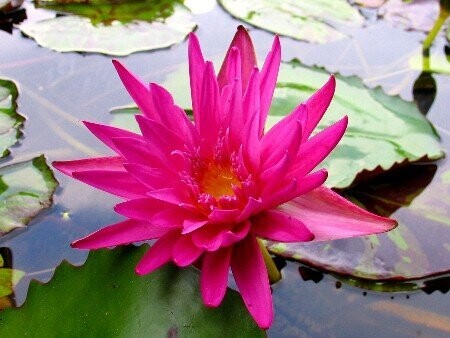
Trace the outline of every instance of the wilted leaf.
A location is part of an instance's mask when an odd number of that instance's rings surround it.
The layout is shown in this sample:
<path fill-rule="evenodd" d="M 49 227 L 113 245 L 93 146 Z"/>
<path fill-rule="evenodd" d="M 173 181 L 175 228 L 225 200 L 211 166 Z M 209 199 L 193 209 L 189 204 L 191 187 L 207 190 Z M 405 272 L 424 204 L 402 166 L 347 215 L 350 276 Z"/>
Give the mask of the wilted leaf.
<path fill-rule="evenodd" d="M 9 337 L 30 335 L 38 337 L 88 336 L 97 337 L 235 337 L 264 337 L 265 333 L 257 328 L 244 306 L 239 296 L 235 291 L 229 290 L 223 304 L 217 309 L 209 309 L 203 305 L 198 290 L 198 273 L 192 269 L 178 269 L 172 266 L 166 266 L 146 276 L 137 276 L 134 272 L 134 266 L 141 257 L 147 246 L 139 248 L 131 247 L 121 247 L 112 251 L 106 250 L 91 252 L 86 264 L 80 268 L 75 268 L 66 263 L 57 268 L 54 277 L 47 286 L 33 282 L 30 286 L 27 301 L 21 309 L 9 309 L 0 313 L 0 336 Z"/>
<path fill-rule="evenodd" d="M 17 139 L 22 135 L 21 128 L 23 127 L 24 117 L 17 113 L 17 105 L 16 101 L 18 96 L 18 91 L 16 86 L 12 81 L 0 79 L 0 156 L 3 157 L 9 154 L 9 147 L 17 142 Z"/>
<path fill-rule="evenodd" d="M 116 8 L 111 5 L 99 5 L 93 9 L 88 9 L 85 14 L 91 18 L 71 15 L 53 18 L 36 22 L 25 22 L 18 27 L 26 35 L 34 39 L 42 46 L 61 52 L 70 52 L 74 51 L 85 52 L 94 52 L 112 55 L 127 55 L 134 52 L 162 48 L 181 42 L 196 26 L 188 9 L 176 3 L 161 13 L 162 17 L 156 19 L 152 6 L 138 2 L 131 6 L 125 4 Z M 126 12 L 123 16 L 118 12 L 118 8 L 131 8 L 132 12 Z M 97 12 L 96 8 L 104 8 Z M 124 24 L 117 20 L 123 20 Z M 151 22 L 141 20 L 152 20 Z M 170 16 L 166 17 L 170 12 Z"/>
<path fill-rule="evenodd" d="M 346 26 L 361 27 L 364 21 L 363 17 L 359 14 L 358 10 L 350 5 L 346 0 L 336 0 L 332 1 L 320 0 L 298 1 L 294 0 L 282 1 L 258 0 L 238 1 L 240 0 L 219 0 L 219 3 L 233 16 L 255 26 L 259 27 L 278 34 L 288 36 L 297 39 L 317 43 L 324 43 L 344 38 L 346 36 L 339 27 Z"/>
<path fill-rule="evenodd" d="M 16 228 L 25 226 L 30 220 L 42 210 L 49 207 L 52 202 L 52 195 L 57 186 L 57 182 L 54 177 L 52 172 L 45 162 L 44 156 L 40 156 L 32 160 L 10 165 L 0 168 L 0 236 Z"/>
<path fill-rule="evenodd" d="M 3 256 L 8 252 L 8 250 L 4 248 L 0 248 L 0 311 L 13 305 L 8 297 L 13 293 L 15 286 L 24 275 L 25 274 L 23 271 L 17 270 L 10 268 L 10 264 L 9 264 L 4 260 L 8 258 Z"/>

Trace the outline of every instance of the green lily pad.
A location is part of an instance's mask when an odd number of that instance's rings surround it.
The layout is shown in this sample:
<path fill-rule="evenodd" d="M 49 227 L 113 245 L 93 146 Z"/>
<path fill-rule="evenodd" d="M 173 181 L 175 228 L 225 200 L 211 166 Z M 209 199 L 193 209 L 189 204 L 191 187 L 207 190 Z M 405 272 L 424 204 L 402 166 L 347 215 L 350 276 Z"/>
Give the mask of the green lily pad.
<path fill-rule="evenodd" d="M 16 143 L 18 138 L 22 135 L 21 129 L 25 120 L 24 117 L 17 113 L 17 101 L 18 93 L 17 86 L 12 81 L 0 79 L 0 157 L 7 156 L 10 152 L 8 148 Z"/>
<path fill-rule="evenodd" d="M 23 227 L 35 216 L 42 210 L 49 207 L 52 202 L 52 195 L 58 184 L 53 175 L 52 171 L 47 165 L 43 155 L 32 160 L 10 165 L 0 168 L 0 236 L 17 228 Z"/>
<path fill-rule="evenodd" d="M 2 250 L 5 248 L 0 248 L 0 310 L 13 306 L 8 296 L 10 296 L 13 292 L 15 287 L 20 280 L 25 274 L 25 272 L 7 267 L 7 265 L 3 256 L 2 251 L 7 252 L 7 250 Z"/>
<path fill-rule="evenodd" d="M 433 160 L 441 158 L 444 154 L 433 128 L 412 102 L 406 102 L 398 97 L 388 96 L 379 88 L 368 90 L 357 77 L 347 77 L 336 75 L 337 87 L 335 96 L 327 112 L 318 127 L 319 131 L 345 115 L 349 116 L 349 126 L 339 145 L 322 165 L 329 170 L 329 177 L 326 184 L 330 187 L 343 189 L 350 186 L 358 175 L 377 170 L 387 170 L 397 165 L 424 159 Z M 282 65 L 279 76 L 267 128 L 275 123 L 294 108 L 299 102 L 304 101 L 317 89 L 324 84 L 329 76 L 327 72 L 316 68 L 307 68 L 295 60 Z"/>
<path fill-rule="evenodd" d="M 365 184 L 357 186 L 344 192 L 344 196 L 367 209 L 378 214 L 395 218 L 400 223 L 397 228 L 385 234 L 320 243 L 290 243 L 286 244 L 269 243 L 269 251 L 303 262 L 329 272 L 350 276 L 354 284 L 364 284 L 364 287 L 382 291 L 401 290 L 406 286 L 375 284 L 357 281 L 353 278 L 375 281 L 396 281 L 415 280 L 430 276 L 442 275 L 450 272 L 448 231 L 450 226 L 450 183 L 445 180 L 450 163 L 446 163 L 442 173 L 435 177 L 436 165 L 412 165 L 387 174 Z"/>
<path fill-rule="evenodd" d="M 300 40 L 317 43 L 324 43 L 341 39 L 347 36 L 342 31 L 341 26 L 345 26 L 362 27 L 364 20 L 357 9 L 353 7 L 345 0 L 335 0 L 331 1 L 321 0 L 297 1 L 295 0 L 277 1 L 263 0 L 250 0 L 246 1 L 234 0 L 219 0 L 219 3 L 233 16 L 250 24 L 277 34 L 288 36 Z"/>
<path fill-rule="evenodd" d="M 26 35 L 36 40 L 39 45 L 61 52 L 90 52 L 121 56 L 127 55 L 134 52 L 164 48 L 180 42 L 196 27 L 189 10 L 177 1 L 144 1 L 124 2 L 118 5 L 98 2 L 92 6 L 88 4 L 44 5 L 59 11 L 73 12 L 80 15 L 57 16 L 57 17 L 35 22 L 25 22 L 18 27 Z"/>
<path fill-rule="evenodd" d="M 135 265 L 147 248 L 147 246 L 138 247 L 127 247 L 91 252 L 86 264 L 80 268 L 75 268 L 65 262 L 56 269 L 53 279 L 47 285 L 31 282 L 26 302 L 21 309 L 8 309 L 0 313 L 0 336 L 9 337 L 30 335 L 38 337 L 88 336 L 97 337 L 213 337 L 219 336 L 234 337 L 264 337 L 266 333 L 257 328 L 244 306 L 237 292 L 228 290 L 225 300 L 219 308 L 211 309 L 203 306 L 198 289 L 198 273 L 193 269 L 189 268 L 181 270 L 172 266 L 166 266 L 147 276 L 136 276 L 133 271 Z M 63 317 L 64 324 L 60 325 Z"/>

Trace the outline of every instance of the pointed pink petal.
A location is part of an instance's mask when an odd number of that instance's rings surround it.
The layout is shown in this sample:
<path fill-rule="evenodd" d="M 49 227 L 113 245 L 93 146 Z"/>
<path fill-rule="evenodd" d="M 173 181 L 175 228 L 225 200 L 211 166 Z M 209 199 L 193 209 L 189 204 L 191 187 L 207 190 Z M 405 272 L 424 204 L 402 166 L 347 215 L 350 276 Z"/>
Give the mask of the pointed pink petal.
<path fill-rule="evenodd" d="M 247 31 L 243 26 L 239 26 L 235 35 L 230 45 L 219 72 L 218 76 L 219 88 L 224 87 L 228 82 L 227 76 L 228 72 L 228 59 L 230 55 L 232 47 L 236 47 L 240 51 L 241 63 L 241 70 L 242 74 L 241 77 L 244 91 L 247 86 L 253 67 L 257 65 L 256 56 L 252 41 Z"/>
<path fill-rule="evenodd" d="M 205 253 L 202 262 L 200 281 L 201 296 L 205 305 L 212 307 L 216 307 L 220 305 L 226 293 L 231 253 L 231 248 L 224 248 L 217 251 Z"/>
<path fill-rule="evenodd" d="M 220 99 L 219 90 L 214 72 L 213 64 L 208 61 L 205 65 L 204 75 L 202 85 L 199 120 L 194 120 L 202 141 L 202 151 L 206 151 L 206 154 L 211 155 L 217 142 L 218 133 L 221 125 L 220 106 Z"/>
<path fill-rule="evenodd" d="M 271 166 L 276 165 L 286 154 L 287 151 L 291 159 L 292 158 L 296 158 L 299 148 L 301 144 L 302 134 L 302 127 L 301 122 L 297 120 L 296 123 L 291 123 L 291 128 L 284 133 L 279 135 L 279 137 L 270 144 L 266 142 L 262 142 L 261 158 L 263 163 L 261 170 L 269 170 Z"/>
<path fill-rule="evenodd" d="M 128 220 L 110 225 L 91 234 L 81 239 L 74 241 L 71 245 L 72 247 L 80 249 L 97 249 L 104 248 L 136 242 L 158 238 L 164 235 L 168 231 L 166 228 L 156 227 L 147 222 L 131 220 Z"/>
<path fill-rule="evenodd" d="M 241 68 L 241 57 L 239 49 L 236 47 L 232 47 L 229 53 L 229 56 L 227 60 L 227 74 L 228 84 L 232 83 L 233 82 L 235 78 L 241 78 L 242 71 Z M 242 91 L 240 94 L 242 95 Z"/>
<path fill-rule="evenodd" d="M 61 172 L 71 177 L 74 171 L 100 170 L 124 171 L 124 167 L 122 163 L 122 157 L 104 157 L 100 158 L 92 158 L 76 160 L 66 161 L 53 161 L 52 166 Z"/>
<path fill-rule="evenodd" d="M 307 122 L 303 131 L 303 137 L 302 142 L 305 142 L 309 137 L 323 116 L 327 109 L 333 97 L 335 89 L 336 84 L 335 79 L 332 74 L 326 84 L 312 95 L 305 103 L 308 109 L 308 117 Z"/>
<path fill-rule="evenodd" d="M 207 220 L 197 219 L 185 219 L 183 223 L 183 228 L 182 235 L 190 233 L 200 228 L 209 222 Z"/>
<path fill-rule="evenodd" d="M 229 132 L 230 148 L 238 148 L 241 143 L 241 138 L 242 129 L 245 123 L 242 105 L 242 84 L 240 79 L 234 79 L 231 85 L 231 90 L 229 100 L 224 108 L 224 113 L 227 118 L 224 121 L 224 128 L 229 127 Z"/>
<path fill-rule="evenodd" d="M 348 119 L 346 115 L 345 117 L 323 130 L 301 145 L 295 161 L 296 163 L 292 165 L 290 172 L 290 176 L 301 177 L 307 174 L 323 161 L 336 146 L 344 134 L 348 123 Z"/>
<path fill-rule="evenodd" d="M 221 233 L 220 235 L 222 238 L 222 242 L 221 246 L 226 247 L 234 244 L 246 237 L 249 232 L 251 228 L 251 223 L 247 220 L 236 225 L 230 230 Z"/>
<path fill-rule="evenodd" d="M 240 215 L 236 220 L 236 224 L 237 223 L 241 222 L 247 219 L 253 214 L 254 214 L 261 208 L 262 202 L 260 199 L 256 199 L 252 197 L 250 197 L 246 205 Z"/>
<path fill-rule="evenodd" d="M 181 267 L 185 267 L 195 262 L 200 256 L 203 252 L 203 250 L 197 247 L 192 241 L 191 237 L 186 235 L 180 237 L 176 243 L 173 249 L 173 259 L 174 263 Z"/>
<path fill-rule="evenodd" d="M 135 269 L 136 274 L 140 275 L 144 275 L 152 272 L 168 262 L 172 259 L 172 254 L 173 248 L 175 244 L 180 236 L 179 230 L 172 230 L 167 233 L 157 241 L 153 245 L 144 255 L 137 265 Z"/>
<path fill-rule="evenodd" d="M 123 166 L 128 172 L 143 184 L 152 189 L 161 189 L 173 186 L 174 177 L 171 172 L 163 169 L 157 168 L 152 168 L 148 166 L 139 164 L 129 163 L 124 163 Z"/>
<path fill-rule="evenodd" d="M 281 60 L 281 48 L 279 38 L 278 36 L 275 36 L 271 51 L 269 52 L 267 56 L 261 72 L 261 86 L 260 90 L 261 94 L 260 131 L 260 135 L 264 134 L 263 133 L 265 124 L 271 103 L 275 87 Z"/>
<path fill-rule="evenodd" d="M 143 114 L 151 118 L 155 113 L 155 109 L 150 92 L 146 84 L 145 84 L 136 76 L 125 67 L 117 60 L 112 60 L 113 64 L 117 71 L 124 85 L 128 92 Z"/>
<path fill-rule="evenodd" d="M 117 204 L 114 209 L 118 213 L 126 217 L 134 219 L 147 221 L 156 226 L 167 227 L 181 227 L 184 220 L 192 218 L 196 219 L 197 215 L 193 214 L 192 212 L 170 203 L 148 197 L 146 198 L 134 199 Z"/>
<path fill-rule="evenodd" d="M 103 191 L 128 199 L 138 198 L 145 196 L 149 189 L 131 175 L 125 171 L 97 170 L 91 170 L 89 171 L 72 172 L 72 177 Z"/>
<path fill-rule="evenodd" d="M 350 237 L 367 235 L 385 232 L 395 228 L 398 223 L 394 220 L 378 216 L 363 209 L 348 201 L 331 190 L 324 187 L 320 187 L 281 206 L 280 210 L 298 219 L 305 224 L 310 231 L 315 235 L 315 241 L 331 240 Z"/>
<path fill-rule="evenodd" d="M 285 242 L 305 242 L 313 240 L 314 236 L 302 222 L 286 213 L 276 210 L 267 210 L 251 218 L 252 227 L 252 231 L 256 236 L 271 240 Z"/>
<path fill-rule="evenodd" d="M 160 123 L 173 133 L 179 136 L 183 140 L 185 144 L 192 146 L 198 142 L 198 134 L 193 124 L 189 119 L 183 109 L 175 105 L 171 94 L 161 86 L 160 86 L 151 82 L 150 89 L 155 107 L 156 111 L 157 109 L 158 118 L 153 118 L 156 122 Z"/>
<path fill-rule="evenodd" d="M 221 246 L 222 242 L 222 237 L 218 235 L 223 231 L 226 231 L 226 229 L 222 230 L 216 225 L 208 225 L 200 228 L 192 233 L 192 240 L 195 245 L 202 249 L 209 251 L 216 251 Z"/>
<path fill-rule="evenodd" d="M 186 202 L 187 197 L 185 191 L 175 188 L 162 188 L 164 189 L 160 189 L 149 191 L 147 191 L 146 195 L 155 199 L 170 203 L 178 206 Z"/>
<path fill-rule="evenodd" d="M 153 147 L 145 140 L 139 140 L 125 137 L 123 138 L 114 138 L 113 141 L 115 145 L 125 159 L 124 162 L 136 163 L 137 164 L 146 165 L 150 167 L 163 168 L 171 169 L 170 164 L 170 154 L 164 153 L 159 148 Z"/>
<path fill-rule="evenodd" d="M 112 138 L 123 137 L 131 138 L 141 140 L 143 136 L 122 129 L 106 125 L 99 124 L 86 121 L 83 121 L 84 124 L 97 138 L 114 151 L 120 154 L 120 152 L 112 140 Z"/>
<path fill-rule="evenodd" d="M 189 62 L 189 69 L 190 81 L 191 95 L 194 118 L 195 122 L 200 120 L 200 104 L 202 88 L 203 76 L 204 69 L 205 63 L 200 47 L 199 42 L 194 33 L 190 33 L 189 38 L 188 54 Z"/>
<path fill-rule="evenodd" d="M 235 280 L 247 308 L 250 313 L 260 328 L 265 329 L 269 328 L 273 319 L 273 306 L 269 282 L 266 267 L 259 246 L 255 237 L 250 235 L 245 239 L 234 246 L 231 259 L 231 266 Z"/>
<path fill-rule="evenodd" d="M 261 174 L 260 179 L 261 184 L 262 188 L 262 195 L 264 196 L 269 194 L 275 190 L 280 186 L 281 181 L 285 177 L 290 165 L 290 158 L 289 153 L 290 152 L 286 151 L 284 157 L 279 160 L 279 162 L 270 167 Z"/>
<path fill-rule="evenodd" d="M 208 218 L 211 222 L 212 223 L 227 223 L 232 222 L 240 215 L 241 211 L 237 209 L 228 210 L 224 209 L 215 208 L 210 214 Z"/>

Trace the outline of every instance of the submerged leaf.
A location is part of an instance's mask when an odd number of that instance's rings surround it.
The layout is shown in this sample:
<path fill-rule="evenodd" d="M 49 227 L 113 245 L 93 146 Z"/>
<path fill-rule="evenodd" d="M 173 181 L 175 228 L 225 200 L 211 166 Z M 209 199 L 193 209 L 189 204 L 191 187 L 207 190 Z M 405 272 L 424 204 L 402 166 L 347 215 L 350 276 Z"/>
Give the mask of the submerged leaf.
<path fill-rule="evenodd" d="M 0 79 L 0 156 L 3 157 L 9 154 L 9 147 L 17 142 L 17 140 L 22 134 L 21 129 L 25 120 L 24 117 L 17 113 L 17 105 L 16 101 L 18 96 L 18 91 L 16 86 L 12 81 Z"/>
<path fill-rule="evenodd" d="M 240 19 L 253 25 L 281 35 L 288 36 L 297 39 L 317 43 L 324 43 L 341 39 L 347 36 L 336 26 L 354 26 L 358 27 L 362 26 L 364 19 L 359 13 L 357 9 L 352 7 L 346 0 L 337 0 L 331 1 L 321 0 L 299 1 L 294 0 L 282 1 L 258 0 L 238 1 L 240 0 L 219 0 L 219 3 L 232 15 Z"/>
<path fill-rule="evenodd" d="M 192 269 L 181 270 L 171 266 L 166 266 L 147 276 L 136 276 L 133 270 L 123 266 L 134 266 L 147 248 L 144 246 L 139 248 L 131 247 L 121 247 L 112 251 L 106 250 L 91 252 L 86 264 L 78 269 L 64 263 L 56 269 L 55 274 L 49 285 L 31 283 L 27 300 L 21 309 L 9 309 L 0 313 L 0 337 L 32 335 L 41 337 L 83 335 L 99 337 L 205 337 L 226 336 L 265 337 L 264 331 L 259 330 L 247 312 L 238 294 L 234 291 L 229 290 L 223 304 L 217 309 L 209 309 L 203 306 L 198 289 L 198 273 Z M 60 324 L 64 317 L 64 325 Z"/>
<path fill-rule="evenodd" d="M 189 10 L 183 6 L 176 3 L 170 8 L 162 11 L 162 18 L 155 19 L 155 13 L 151 6 L 137 2 L 131 7 L 132 11 L 121 16 L 111 4 L 100 12 L 88 10 L 83 14 L 89 17 L 70 15 L 53 18 L 36 22 L 25 22 L 18 27 L 26 35 L 34 39 L 42 46 L 61 52 L 70 52 L 75 51 L 100 53 L 121 56 L 130 54 L 134 52 L 163 48 L 181 42 L 196 26 L 191 17 Z M 135 13 L 139 13 L 138 17 L 134 17 Z M 123 8 L 130 8 L 124 4 Z M 119 19 L 126 23 L 121 23 Z"/>
<path fill-rule="evenodd" d="M 52 172 L 45 162 L 44 155 L 31 160 L 6 166 L 0 169 L 0 236 L 16 228 L 23 227 L 36 215 L 42 210 L 49 207 L 52 202 L 52 195 L 58 184 L 54 177 Z"/>

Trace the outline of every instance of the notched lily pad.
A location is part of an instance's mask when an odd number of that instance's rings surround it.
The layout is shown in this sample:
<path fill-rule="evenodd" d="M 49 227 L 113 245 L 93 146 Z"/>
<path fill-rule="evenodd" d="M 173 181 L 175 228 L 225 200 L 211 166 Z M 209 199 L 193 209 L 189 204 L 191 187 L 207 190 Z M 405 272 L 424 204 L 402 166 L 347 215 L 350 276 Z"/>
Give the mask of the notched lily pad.
<path fill-rule="evenodd" d="M 329 177 L 326 184 L 330 187 L 342 189 L 350 186 L 358 175 L 367 174 L 372 171 L 388 170 L 394 166 L 425 159 L 430 160 L 436 160 L 444 155 L 437 136 L 432 126 L 421 114 L 413 102 L 404 102 L 401 98 L 387 95 L 379 88 L 367 89 L 358 78 L 336 75 L 337 85 L 335 96 L 327 112 L 318 127 L 319 130 L 325 128 L 345 115 L 349 116 L 349 126 L 343 138 L 337 147 L 323 164 L 329 171 Z M 304 101 L 314 92 L 328 80 L 328 73 L 318 68 L 307 68 L 295 60 L 288 63 L 284 63 L 281 68 L 268 123 L 270 127 L 292 110 L 299 102 Z"/>
<path fill-rule="evenodd" d="M 43 155 L 32 160 L 10 165 L 0 168 L 0 236 L 5 234 L 16 228 L 24 227 L 28 222 L 42 210 L 49 207 L 52 202 L 52 195 L 58 184 L 53 175 L 52 171 L 47 165 Z"/>
<path fill-rule="evenodd" d="M 164 48 L 183 41 L 186 37 L 196 26 L 188 9 L 180 4 L 180 1 L 170 1 L 166 0 L 154 1 L 125 1 L 118 3 L 114 1 L 94 1 L 93 5 L 77 3 L 59 4 L 51 4 L 47 1 L 43 2 L 46 8 L 50 8 L 60 11 L 79 14 L 62 16 L 36 22 L 26 22 L 19 26 L 20 30 L 26 35 L 34 39 L 42 46 L 61 52 L 90 52 L 121 56 L 127 55 L 134 52 Z"/>
<path fill-rule="evenodd" d="M 381 291 L 407 290 L 419 288 L 418 284 L 399 285 L 372 283 L 368 282 L 417 280 L 425 277 L 446 274 L 450 271 L 448 231 L 450 224 L 450 183 L 446 181 L 446 171 L 435 178 L 436 165 L 411 165 L 380 177 L 365 184 L 357 186 L 344 192 L 344 196 L 367 209 L 378 214 L 395 218 L 400 223 L 397 228 L 385 234 L 320 243 L 287 244 L 269 243 L 269 249 L 273 252 L 300 261 L 326 271 L 351 277 L 343 279 L 354 284 Z"/>
<path fill-rule="evenodd" d="M 264 337 L 266 333 L 257 328 L 244 306 L 237 292 L 228 289 L 225 300 L 219 308 L 211 309 L 203 306 L 198 289 L 198 273 L 193 269 L 178 269 L 172 266 L 166 266 L 146 276 L 137 276 L 134 272 L 134 267 L 148 247 L 127 247 L 91 252 L 85 265 L 77 269 L 65 262 L 56 269 L 53 279 L 46 286 L 32 281 L 29 288 L 27 301 L 21 309 L 10 309 L 0 312 L 0 336 L 7 337 L 31 335 L 41 337 L 83 335 L 102 337 L 179 337 L 208 337 L 223 336 Z M 60 324 L 64 317 L 64 325 Z"/>
<path fill-rule="evenodd" d="M 341 39 L 347 36 L 337 27 L 345 26 L 361 27 L 365 21 L 356 8 L 352 7 L 346 0 L 336 0 L 332 1 L 320 0 L 301 1 L 293 0 L 281 1 L 259 0 L 250 0 L 246 1 L 234 0 L 219 0 L 219 3 L 233 16 L 250 24 L 278 34 L 288 36 L 300 40 L 317 43 L 324 43 Z"/>
<path fill-rule="evenodd" d="M 11 81 L 3 79 L 0 79 L 0 157 L 7 156 L 10 152 L 8 148 L 16 143 L 18 138 L 22 135 L 21 129 L 22 129 L 25 118 L 17 112 L 17 106 L 18 90 L 16 85 Z"/>

